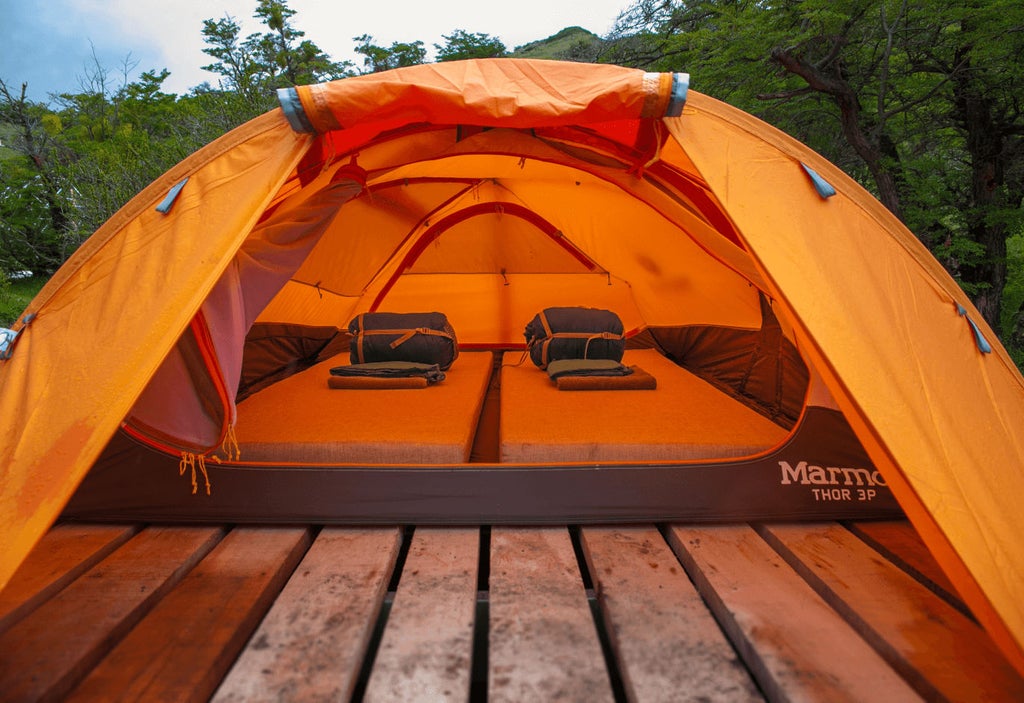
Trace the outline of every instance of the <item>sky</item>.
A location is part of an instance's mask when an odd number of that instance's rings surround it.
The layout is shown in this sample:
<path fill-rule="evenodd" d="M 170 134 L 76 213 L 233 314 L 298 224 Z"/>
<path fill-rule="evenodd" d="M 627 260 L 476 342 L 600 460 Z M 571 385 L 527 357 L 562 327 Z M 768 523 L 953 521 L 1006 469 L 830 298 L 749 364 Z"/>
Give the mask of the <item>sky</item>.
<path fill-rule="evenodd" d="M 217 76 L 200 69 L 213 60 L 203 53 L 202 21 L 230 15 L 242 24 L 242 35 L 265 30 L 251 17 L 258 0 L 175 0 L 169 3 L 152 0 L 0 0 L 0 78 L 16 90 L 27 81 L 29 99 L 45 102 L 52 93 L 81 91 L 98 61 L 115 87 L 121 85 L 128 66 L 135 65 L 126 76 L 134 81 L 142 71 L 167 69 L 172 73 L 163 85 L 165 92 L 182 94 L 205 81 L 216 84 Z M 394 42 L 422 41 L 431 60 L 434 44 L 445 44 L 443 37 L 457 29 L 498 37 L 508 49 L 551 36 L 567 26 L 581 26 L 603 37 L 611 30 L 618 14 L 630 4 L 630 0 L 426 0 L 290 0 L 289 7 L 297 12 L 290 21 L 334 60 L 349 60 L 361 67 L 361 57 L 354 52 L 354 37 L 369 33 L 377 46 L 389 46 Z"/>

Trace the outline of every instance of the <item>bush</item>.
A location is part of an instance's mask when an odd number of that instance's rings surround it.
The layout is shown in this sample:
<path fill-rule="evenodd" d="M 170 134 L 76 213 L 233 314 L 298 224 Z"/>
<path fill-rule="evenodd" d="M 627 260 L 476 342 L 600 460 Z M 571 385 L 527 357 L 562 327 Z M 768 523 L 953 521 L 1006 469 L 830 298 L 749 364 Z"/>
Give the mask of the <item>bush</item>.
<path fill-rule="evenodd" d="M 45 283 L 45 277 L 35 277 L 21 278 L 12 281 L 6 272 L 0 271 L 0 327 L 11 328 L 21 314 Z"/>

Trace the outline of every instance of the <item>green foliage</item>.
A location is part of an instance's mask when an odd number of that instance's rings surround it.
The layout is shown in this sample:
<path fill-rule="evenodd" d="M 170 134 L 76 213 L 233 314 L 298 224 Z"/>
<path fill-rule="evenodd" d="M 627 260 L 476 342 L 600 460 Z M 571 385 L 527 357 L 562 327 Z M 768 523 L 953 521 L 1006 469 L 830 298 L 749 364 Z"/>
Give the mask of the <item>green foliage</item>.
<path fill-rule="evenodd" d="M 511 55 L 518 58 L 523 58 L 596 62 L 600 54 L 603 44 L 601 38 L 581 27 L 573 26 L 564 29 L 554 35 L 542 40 L 531 42 L 515 48 Z"/>
<path fill-rule="evenodd" d="M 724 0 L 638 0 L 622 13 L 601 60 L 654 70 L 694 72 L 694 87 L 767 120 L 820 152 L 858 180 L 909 226 L 959 280 L 993 327 L 1001 320 L 1001 294 L 1015 262 L 1007 259 L 1005 246 L 1024 193 L 1024 114 L 1018 96 L 1024 68 L 1024 4 L 1007 0 L 977 0 L 956 5 L 932 0 L 911 3 L 892 0 L 807 0 L 797 3 L 736 2 Z"/>
<path fill-rule="evenodd" d="M 383 47 L 373 43 L 374 39 L 371 35 L 366 34 L 352 38 L 357 44 L 355 51 L 364 56 L 364 73 L 372 73 L 425 63 L 426 50 L 422 41 L 417 41 L 410 43 L 394 42 L 388 47 Z"/>
<path fill-rule="evenodd" d="M 507 52 L 505 45 L 500 39 L 481 33 L 471 34 L 460 29 L 456 29 L 449 35 L 442 35 L 446 42 L 443 46 L 435 43 L 436 57 L 439 62 L 467 59 L 492 58 L 505 56 Z"/>
<path fill-rule="evenodd" d="M 20 92 L 12 92 L 9 86 L 0 79 L 0 121 L 8 126 L 9 152 L 0 164 L 0 268 L 53 271 L 70 253 L 74 246 L 68 247 L 65 235 L 67 220 L 63 207 L 62 184 L 47 164 L 69 155 L 42 127 L 46 112 L 45 108 L 26 99 L 26 86 L 22 85 Z"/>
<path fill-rule="evenodd" d="M 1003 294 L 1004 300 L 1003 312 L 999 330 L 1003 339 L 1009 339 L 1013 333 L 1015 325 L 1020 324 L 1024 302 L 1024 226 L 1019 226 L 1014 234 L 1007 239 L 1007 260 L 1009 273 Z"/>
<path fill-rule="evenodd" d="M 242 39 L 240 24 L 230 15 L 218 20 L 204 19 L 202 34 L 207 45 L 202 51 L 216 60 L 202 68 L 222 76 L 224 89 L 238 93 L 254 115 L 275 107 L 275 92 L 277 88 L 315 83 L 351 75 L 353 71 L 350 62 L 334 62 L 313 42 L 302 39 L 304 32 L 296 28 L 291 21 L 296 12 L 288 7 L 286 0 L 260 0 L 253 15 L 270 31 L 251 34 Z"/>
<path fill-rule="evenodd" d="M 46 279 L 38 276 L 26 279 L 11 281 L 6 273 L 0 268 L 0 327 L 11 328 L 31 301 L 43 286 Z"/>
<path fill-rule="evenodd" d="M 181 98 L 161 90 L 168 71 L 144 71 L 138 80 L 113 89 L 105 79 L 93 81 L 88 92 L 59 96 L 57 111 L 29 101 L 0 84 L 0 117 L 7 126 L 9 150 L 0 161 L 0 268 L 52 272 L 89 236 L 130 198 L 191 152 L 255 115 L 251 104 L 234 92 L 220 93 L 200 90 Z"/>
<path fill-rule="evenodd" d="M 11 308 L 15 307 L 11 304 L 11 283 L 6 272 L 0 269 L 0 327 L 8 328 L 12 327 L 17 318 L 21 310 L 15 311 Z"/>
<path fill-rule="evenodd" d="M 0 268 L 11 270 L 55 270 L 70 252 L 61 246 L 61 233 L 53 228 L 48 200 L 48 191 L 41 176 L 24 167 L 6 166 L 0 173 Z"/>
<path fill-rule="evenodd" d="M 240 37 L 241 27 L 235 19 L 228 16 L 220 20 L 204 19 L 202 34 L 207 45 L 202 51 L 215 59 L 213 63 L 203 66 L 203 69 L 222 76 L 224 89 L 236 92 L 244 101 L 254 105 L 264 105 L 268 101 L 259 86 L 259 74 L 261 70 L 254 57 L 251 42 L 243 42 Z"/>

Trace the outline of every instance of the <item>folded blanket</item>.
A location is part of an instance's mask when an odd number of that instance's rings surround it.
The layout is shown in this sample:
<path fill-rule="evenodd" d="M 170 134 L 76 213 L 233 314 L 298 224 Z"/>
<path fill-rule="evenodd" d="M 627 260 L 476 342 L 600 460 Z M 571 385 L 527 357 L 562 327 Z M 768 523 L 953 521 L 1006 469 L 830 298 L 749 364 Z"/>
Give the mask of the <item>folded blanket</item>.
<path fill-rule="evenodd" d="M 633 373 L 632 369 L 614 360 L 608 359 L 574 359 L 561 359 L 550 362 L 547 367 L 547 372 L 552 381 L 565 376 L 626 376 Z"/>
<path fill-rule="evenodd" d="M 444 380 L 446 374 L 441 371 L 438 364 L 430 364 L 401 361 L 383 361 L 333 367 L 329 370 L 332 377 L 366 378 L 382 378 L 386 379 L 401 378 L 422 378 L 430 385 Z"/>
<path fill-rule="evenodd" d="M 629 366 L 631 372 L 627 375 L 564 375 L 555 379 L 558 390 L 572 390 L 576 391 L 597 390 L 655 390 L 657 386 L 656 378 L 637 366 Z"/>
<path fill-rule="evenodd" d="M 354 390 L 367 389 L 411 389 L 426 388 L 429 384 L 427 379 L 421 376 L 389 377 L 359 376 L 329 376 L 327 385 L 332 389 L 350 389 Z"/>

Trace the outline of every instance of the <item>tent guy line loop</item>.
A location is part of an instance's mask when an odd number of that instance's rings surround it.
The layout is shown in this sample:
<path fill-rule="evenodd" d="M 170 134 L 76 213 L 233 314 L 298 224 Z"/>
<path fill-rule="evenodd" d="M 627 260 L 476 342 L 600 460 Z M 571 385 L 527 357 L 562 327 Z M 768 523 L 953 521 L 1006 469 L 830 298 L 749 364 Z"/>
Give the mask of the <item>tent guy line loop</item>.
<path fill-rule="evenodd" d="M 5 360 L 11 357 L 9 350 L 12 350 L 14 340 L 18 337 L 18 333 L 13 330 L 5 328 L 0 328 L 0 360 Z"/>
<path fill-rule="evenodd" d="M 985 354 L 990 354 L 993 350 L 991 345 L 985 337 L 980 328 L 968 314 L 966 308 L 957 302 L 957 309 L 958 315 L 964 317 L 967 321 L 972 331 L 976 345 L 981 352 Z"/>
<path fill-rule="evenodd" d="M 801 166 L 810 179 L 817 193 L 822 200 L 826 200 L 837 194 L 836 189 L 814 170 L 805 164 L 801 162 Z"/>
<path fill-rule="evenodd" d="M 206 459 L 204 455 L 187 452 L 182 452 L 179 467 L 179 476 L 184 476 L 186 471 L 190 471 L 190 475 L 192 487 L 192 495 L 198 494 L 198 486 L 197 465 L 204 478 L 206 495 L 211 495 L 211 485 L 206 466 Z"/>
<path fill-rule="evenodd" d="M 17 330 L 4 329 L 0 330 L 0 361 L 5 361 L 10 359 L 13 355 L 17 344 L 20 340 L 23 333 L 36 318 L 36 313 L 31 313 L 24 316 L 21 321 L 21 327 Z"/>
<path fill-rule="evenodd" d="M 238 461 L 241 457 L 241 451 L 237 436 L 235 425 L 231 423 L 228 427 L 221 449 L 225 452 L 227 461 Z M 220 459 L 215 455 L 210 457 L 220 464 Z"/>
<path fill-rule="evenodd" d="M 190 177 L 185 177 L 171 188 L 163 200 L 156 206 L 155 210 L 160 213 L 165 215 L 169 213 L 188 181 Z"/>

